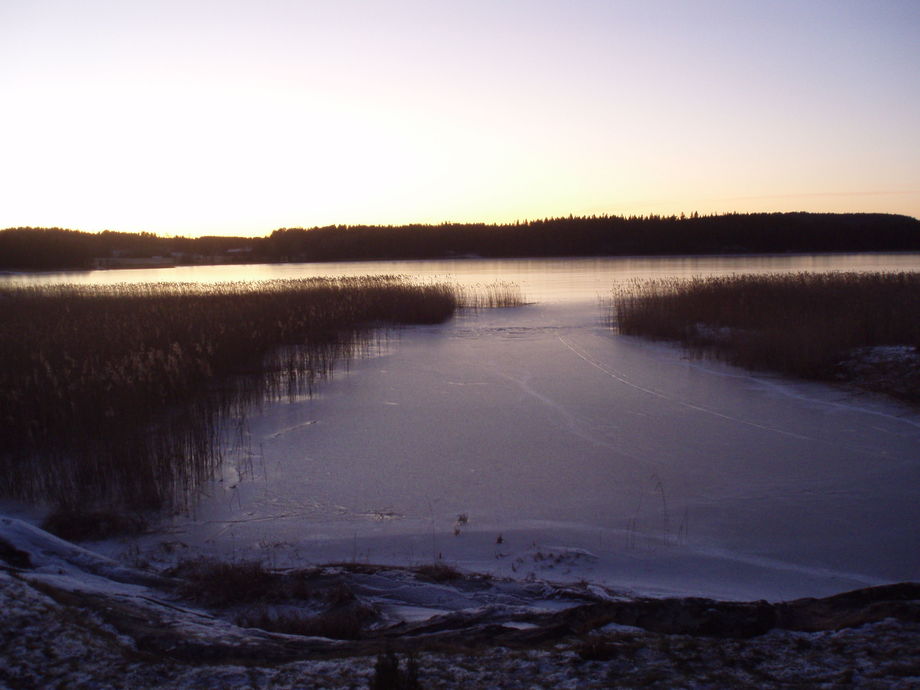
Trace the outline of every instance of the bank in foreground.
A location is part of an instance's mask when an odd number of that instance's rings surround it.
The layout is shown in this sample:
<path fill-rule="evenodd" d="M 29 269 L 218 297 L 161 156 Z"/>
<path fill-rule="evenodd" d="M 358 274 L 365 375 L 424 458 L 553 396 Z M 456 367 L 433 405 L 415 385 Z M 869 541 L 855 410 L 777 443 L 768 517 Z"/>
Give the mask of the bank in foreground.
<path fill-rule="evenodd" d="M 4 633 L 0 645 L 0 681 L 10 687 L 90 685 L 94 687 L 488 687 L 607 687 L 611 685 L 773 687 L 804 683 L 823 686 L 915 687 L 920 680 L 920 584 L 905 583 L 856 591 L 822 599 L 743 603 L 694 598 L 672 599 L 629 598 L 603 587 L 492 579 L 438 567 L 405 568 L 343 565 L 279 572 L 248 564 L 195 563 L 161 573 L 130 568 L 48 534 L 20 520 L 0 516 L 0 613 Z"/>

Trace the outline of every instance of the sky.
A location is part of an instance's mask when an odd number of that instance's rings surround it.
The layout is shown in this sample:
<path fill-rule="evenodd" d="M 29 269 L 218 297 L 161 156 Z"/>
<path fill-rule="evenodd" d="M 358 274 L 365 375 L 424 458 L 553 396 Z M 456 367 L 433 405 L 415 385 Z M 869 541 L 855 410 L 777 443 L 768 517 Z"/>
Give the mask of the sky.
<path fill-rule="evenodd" d="M 888 212 L 920 217 L 920 6 L 919 0 L 426 0 L 379 2 L 348 0 L 0 0 L 0 228 L 22 226 L 154 232 L 163 235 L 266 235 L 276 228 L 352 224 L 499 222 L 568 215 L 776 211 Z"/>

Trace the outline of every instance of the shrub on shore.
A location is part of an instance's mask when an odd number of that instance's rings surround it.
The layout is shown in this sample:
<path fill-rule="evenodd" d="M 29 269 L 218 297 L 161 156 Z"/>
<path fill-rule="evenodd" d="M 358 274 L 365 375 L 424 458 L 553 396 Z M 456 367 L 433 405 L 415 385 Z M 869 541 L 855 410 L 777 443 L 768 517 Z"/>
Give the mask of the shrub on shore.
<path fill-rule="evenodd" d="M 909 400 L 920 401 L 920 379 L 914 361 L 920 345 L 920 273 L 853 273 L 744 275 L 644 282 L 618 292 L 611 303 L 610 320 L 620 333 L 676 341 L 698 355 L 710 355 L 750 369 L 772 370 L 793 376 L 821 380 L 843 380 Z M 866 377 L 853 362 L 863 362 L 886 351 L 890 354 L 884 364 L 891 374 L 886 377 Z"/>
<path fill-rule="evenodd" d="M 92 286 L 1 287 L 0 301 L 0 495 L 32 501 L 48 501 L 70 512 L 123 506 L 146 510 L 186 500 L 194 488 L 211 476 L 220 459 L 219 436 L 228 421 L 244 416 L 247 406 L 267 398 L 308 391 L 318 377 L 329 375 L 336 359 L 353 355 L 371 342 L 373 325 L 384 323 L 438 323 L 450 317 L 459 303 L 454 288 L 443 284 L 413 285 L 393 277 L 338 278 L 209 285 L 167 284 Z"/>

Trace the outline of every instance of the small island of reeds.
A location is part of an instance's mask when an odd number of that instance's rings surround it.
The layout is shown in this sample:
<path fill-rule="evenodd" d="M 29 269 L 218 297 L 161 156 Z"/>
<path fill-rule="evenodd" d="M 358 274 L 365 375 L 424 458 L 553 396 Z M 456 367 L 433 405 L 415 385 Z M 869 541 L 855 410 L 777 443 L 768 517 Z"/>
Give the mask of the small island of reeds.
<path fill-rule="evenodd" d="M 150 509 L 183 503 L 197 486 L 212 476 L 220 458 L 220 437 L 228 424 L 243 417 L 248 406 L 286 395 L 307 393 L 317 379 L 329 375 L 336 360 L 357 354 L 370 343 L 378 325 L 439 323 L 451 317 L 458 305 L 459 291 L 446 284 L 416 285 L 393 276 L 341 279 L 315 279 L 226 284 L 144 284 L 100 286 L 1 287 L 0 298 L 0 495 L 36 503 L 46 503 L 62 511 Z"/>
<path fill-rule="evenodd" d="M 801 378 L 846 383 L 915 403 L 920 402 L 920 273 L 857 273 L 740 275 L 679 280 L 648 281 L 617 291 L 611 303 L 610 321 L 620 333 L 678 342 L 694 354 L 712 356 L 752 370 L 769 370 Z"/>

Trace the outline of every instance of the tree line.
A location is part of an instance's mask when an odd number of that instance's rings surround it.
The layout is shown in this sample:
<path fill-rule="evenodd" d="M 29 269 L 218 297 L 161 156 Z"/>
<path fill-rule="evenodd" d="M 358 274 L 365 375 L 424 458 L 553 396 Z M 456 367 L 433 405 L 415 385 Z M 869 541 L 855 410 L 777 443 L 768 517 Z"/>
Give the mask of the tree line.
<path fill-rule="evenodd" d="M 322 261 L 390 259 L 424 259 L 475 256 L 495 258 L 525 257 L 820 252 L 920 251 L 920 220 L 904 215 L 801 213 L 738 213 L 704 216 L 574 216 L 500 224 L 468 223 L 419 224 L 394 226 L 342 225 L 308 228 L 281 228 L 262 238 L 226 237 L 161 237 L 151 233 L 98 232 L 92 233 L 54 228 L 12 228 L 0 231 L 0 269 L 17 270 L 91 269 L 96 259 L 115 257 L 169 257 L 177 263 Z"/>
<path fill-rule="evenodd" d="M 24 227 L 0 230 L 0 270 L 79 270 L 93 268 L 97 259 L 110 259 L 114 258 L 135 259 L 162 257 L 178 263 L 210 263 L 217 258 L 234 257 L 228 251 L 247 247 L 254 241 L 250 238 L 208 236 L 196 238 L 178 237 L 162 237 L 150 232 L 132 233 L 108 231 L 94 233 L 57 228 L 41 228 Z"/>

